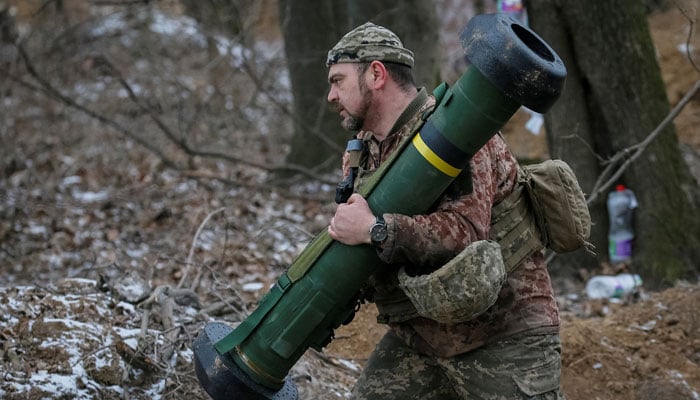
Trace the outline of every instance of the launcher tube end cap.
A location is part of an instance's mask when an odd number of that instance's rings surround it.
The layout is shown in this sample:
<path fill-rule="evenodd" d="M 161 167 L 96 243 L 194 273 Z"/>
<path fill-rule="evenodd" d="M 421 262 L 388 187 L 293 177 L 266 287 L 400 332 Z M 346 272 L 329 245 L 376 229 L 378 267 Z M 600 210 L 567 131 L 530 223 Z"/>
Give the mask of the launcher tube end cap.
<path fill-rule="evenodd" d="M 252 380 L 245 372 L 238 367 L 228 354 L 220 354 L 216 349 L 214 344 L 229 334 L 233 329 L 222 323 L 209 323 L 203 329 L 193 343 L 193 349 L 195 361 L 195 371 L 200 384 L 207 393 L 215 400 L 298 400 L 298 391 L 295 385 L 287 377 L 282 388 L 278 390 L 265 387 Z"/>

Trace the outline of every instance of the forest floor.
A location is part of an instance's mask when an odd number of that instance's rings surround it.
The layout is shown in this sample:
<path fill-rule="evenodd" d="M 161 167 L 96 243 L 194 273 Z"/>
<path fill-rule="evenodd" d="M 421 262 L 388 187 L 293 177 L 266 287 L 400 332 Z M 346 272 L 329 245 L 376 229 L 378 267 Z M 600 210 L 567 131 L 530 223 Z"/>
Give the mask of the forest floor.
<path fill-rule="evenodd" d="M 204 168 L 176 172 L 164 166 L 158 158 L 90 119 L 81 119 L 84 132 L 77 132 L 68 107 L 55 104 L 23 85 L 2 92 L 4 104 L 0 196 L 0 397 L 4 399 L 147 399 L 208 399 L 194 376 L 190 344 L 206 322 L 221 321 L 233 326 L 245 318 L 314 233 L 323 229 L 332 210 L 332 185 L 304 184 L 297 190 L 263 184 L 268 180 L 243 165 L 229 173 L 240 185 L 228 186 L 209 179 Z M 563 388 L 569 400 L 700 399 L 700 284 L 683 282 L 661 292 L 640 291 L 619 302 L 586 299 L 583 277 L 569 277 L 570 285 L 555 288 L 562 315 Z M 338 329 L 335 340 L 321 353 L 310 349 L 289 373 L 304 399 L 346 398 L 363 364 L 386 328 L 375 323 L 376 309 L 365 305 L 350 324 Z M 675 104 L 700 77 L 683 52 L 689 23 L 676 8 L 649 18 L 671 104 Z M 544 134 L 534 135 L 523 128 L 530 115 L 520 111 L 504 130 L 507 140 L 519 157 L 535 159 L 547 156 Z M 700 99 L 697 95 L 674 122 L 690 163 L 697 172 L 700 147 Z M 245 146 L 249 159 L 264 161 L 283 150 L 269 145 Z M 696 32 L 691 47 L 696 60 L 700 59 L 700 38 Z M 99 61 L 95 58 L 86 58 L 86 65 Z"/>

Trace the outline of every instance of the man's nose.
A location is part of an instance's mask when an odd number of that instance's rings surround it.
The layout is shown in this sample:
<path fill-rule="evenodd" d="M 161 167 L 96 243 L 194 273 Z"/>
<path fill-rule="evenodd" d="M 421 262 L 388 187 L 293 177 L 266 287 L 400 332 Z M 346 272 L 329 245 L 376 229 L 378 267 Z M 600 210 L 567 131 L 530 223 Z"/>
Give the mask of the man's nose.
<path fill-rule="evenodd" d="M 335 89 L 332 86 L 329 90 L 327 97 L 327 101 L 330 103 L 336 102 L 338 99 L 337 93 Z"/>

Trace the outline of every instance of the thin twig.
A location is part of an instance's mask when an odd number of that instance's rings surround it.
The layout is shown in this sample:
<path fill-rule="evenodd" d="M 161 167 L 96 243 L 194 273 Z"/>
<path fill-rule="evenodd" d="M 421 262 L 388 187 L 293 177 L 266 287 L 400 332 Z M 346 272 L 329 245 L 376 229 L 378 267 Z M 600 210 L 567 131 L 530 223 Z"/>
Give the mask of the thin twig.
<path fill-rule="evenodd" d="M 189 253 L 186 262 L 186 268 L 177 286 L 178 289 L 182 287 L 189 274 L 192 267 L 192 260 L 194 253 L 195 246 L 200 235 L 203 229 L 206 224 L 212 217 L 214 215 L 225 210 L 225 206 L 215 210 L 208 214 L 199 226 L 193 238 Z"/>
<path fill-rule="evenodd" d="M 686 38 L 686 55 L 690 63 L 696 71 L 700 71 L 700 68 L 695 62 L 690 51 L 691 47 L 691 41 L 693 34 L 694 26 L 695 22 L 693 17 L 689 15 L 687 11 L 677 2 L 675 2 L 677 7 L 689 23 L 689 30 L 688 34 Z M 697 13 L 697 8 L 695 10 Z"/>

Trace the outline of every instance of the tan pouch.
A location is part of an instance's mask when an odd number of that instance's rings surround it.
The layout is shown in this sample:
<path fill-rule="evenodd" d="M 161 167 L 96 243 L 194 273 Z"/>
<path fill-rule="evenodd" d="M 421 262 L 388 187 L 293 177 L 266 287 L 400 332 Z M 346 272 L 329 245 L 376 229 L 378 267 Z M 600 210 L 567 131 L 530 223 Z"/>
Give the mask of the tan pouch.
<path fill-rule="evenodd" d="M 538 164 L 522 166 L 519 176 L 519 180 L 524 186 L 533 207 L 535 218 L 543 235 L 543 243 L 549 248 L 558 253 L 570 252 L 583 247 L 592 253 L 594 246 L 588 241 L 591 227 L 591 219 L 585 197 L 572 170 L 567 163 L 561 160 L 548 160 Z"/>

